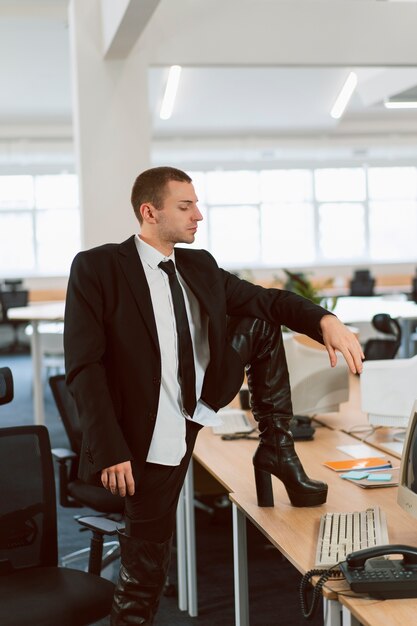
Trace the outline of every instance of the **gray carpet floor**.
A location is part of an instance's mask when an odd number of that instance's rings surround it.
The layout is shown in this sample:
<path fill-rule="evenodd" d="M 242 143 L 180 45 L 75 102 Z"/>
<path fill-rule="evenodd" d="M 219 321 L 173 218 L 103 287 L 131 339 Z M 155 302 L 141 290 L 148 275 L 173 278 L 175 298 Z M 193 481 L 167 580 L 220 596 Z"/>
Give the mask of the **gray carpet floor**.
<path fill-rule="evenodd" d="M 192 618 L 178 609 L 177 598 L 164 596 L 154 626 L 231 626 L 235 623 L 234 615 L 232 528 L 230 506 L 216 509 L 214 516 L 196 509 L 198 599 L 198 617 Z M 308 623 L 300 613 L 298 590 L 301 576 L 263 536 L 248 523 L 248 553 L 250 620 L 251 626 L 301 626 Z M 33 423 L 32 394 L 32 372 L 30 355 L 0 355 L 0 367 L 9 366 L 12 370 L 15 383 L 15 398 L 11 404 L 0 407 L 0 427 Z M 66 509 L 58 506 L 59 555 L 64 556 L 89 544 L 89 534 L 79 530 L 79 526 L 74 520 L 75 515 L 95 514 L 86 508 Z M 44 392 L 46 411 L 46 422 L 53 447 L 68 447 L 67 439 L 47 383 L 45 380 Z M 117 580 L 118 562 L 104 570 L 104 574 L 108 579 Z M 170 581 L 175 587 L 177 579 L 175 547 L 170 572 Z M 315 626 L 323 623 L 321 606 L 316 615 L 308 624 Z M 85 568 L 85 559 L 71 565 L 81 569 Z M 108 626 L 108 619 L 100 621 L 96 626 Z"/>

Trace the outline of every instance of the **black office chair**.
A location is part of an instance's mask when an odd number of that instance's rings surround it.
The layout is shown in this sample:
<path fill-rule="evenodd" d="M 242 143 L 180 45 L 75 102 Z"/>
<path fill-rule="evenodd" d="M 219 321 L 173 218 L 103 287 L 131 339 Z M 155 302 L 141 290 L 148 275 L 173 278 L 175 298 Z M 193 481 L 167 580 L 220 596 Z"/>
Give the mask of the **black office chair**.
<path fill-rule="evenodd" d="M 378 331 L 388 336 L 385 338 L 370 338 L 365 344 L 364 348 L 365 360 L 371 360 L 392 359 L 396 356 L 401 343 L 402 332 L 400 324 L 397 320 L 392 318 L 389 314 L 381 313 L 374 316 L 372 320 L 373 327 Z"/>
<path fill-rule="evenodd" d="M 100 514 L 122 523 L 122 516 L 124 509 L 124 501 L 122 497 L 113 495 L 102 487 L 90 485 L 78 478 L 78 471 L 82 434 L 77 410 L 75 402 L 67 387 L 64 374 L 59 374 L 49 378 L 50 388 L 69 441 L 71 450 L 54 448 L 52 452 L 59 465 L 59 499 L 60 505 L 67 508 L 74 507 L 87 506 Z M 109 541 L 104 544 L 106 552 L 102 562 L 103 567 L 114 561 L 120 554 L 118 541 Z M 74 553 L 66 555 L 62 558 L 62 563 L 71 563 L 89 552 L 87 547 Z"/>
<path fill-rule="evenodd" d="M 60 504 L 65 507 L 72 507 L 87 506 L 101 513 L 112 514 L 122 514 L 124 509 L 124 499 L 119 496 L 114 496 L 106 489 L 85 483 L 77 475 L 81 446 L 82 434 L 75 402 L 67 387 L 64 374 L 59 374 L 49 378 L 49 382 L 56 405 L 70 444 L 71 450 L 61 449 L 54 449 L 53 453 L 59 463 L 60 492 L 59 497 Z"/>
<path fill-rule="evenodd" d="M 371 276 L 370 271 L 365 269 L 355 271 L 353 277 L 350 282 L 350 296 L 370 296 L 374 295 L 375 279 Z"/>
<path fill-rule="evenodd" d="M 0 623 L 9 626 L 81 626 L 93 623 L 104 618 L 110 613 L 114 588 L 113 583 L 95 574 L 67 568 L 58 567 L 57 520 L 54 473 L 48 430 L 44 426 L 32 425 L 0 429 Z"/>
<path fill-rule="evenodd" d="M 19 352 L 29 352 L 30 348 L 28 343 L 20 342 L 18 334 L 19 328 L 28 324 L 19 320 L 13 320 L 8 317 L 8 308 L 26 306 L 28 303 L 28 290 L 10 288 L 7 290 L 0 290 L 0 325 L 4 325 L 11 326 L 14 336 L 12 342 L 6 346 L 3 346 L 0 351 L 7 354 Z"/>

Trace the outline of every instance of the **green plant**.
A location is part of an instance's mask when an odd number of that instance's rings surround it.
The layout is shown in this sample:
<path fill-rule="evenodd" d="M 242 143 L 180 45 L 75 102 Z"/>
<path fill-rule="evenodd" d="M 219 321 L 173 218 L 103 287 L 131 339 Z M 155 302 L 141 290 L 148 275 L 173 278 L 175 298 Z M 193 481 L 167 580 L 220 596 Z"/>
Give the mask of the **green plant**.
<path fill-rule="evenodd" d="M 321 295 L 320 291 L 327 287 L 331 286 L 332 282 L 330 278 L 318 286 L 314 285 L 305 273 L 298 273 L 292 272 L 286 269 L 282 269 L 286 275 L 287 279 L 284 288 L 308 299 L 315 303 L 320 305 L 325 303 L 326 307 L 330 310 L 334 309 L 337 301 L 337 297 L 328 298 Z"/>

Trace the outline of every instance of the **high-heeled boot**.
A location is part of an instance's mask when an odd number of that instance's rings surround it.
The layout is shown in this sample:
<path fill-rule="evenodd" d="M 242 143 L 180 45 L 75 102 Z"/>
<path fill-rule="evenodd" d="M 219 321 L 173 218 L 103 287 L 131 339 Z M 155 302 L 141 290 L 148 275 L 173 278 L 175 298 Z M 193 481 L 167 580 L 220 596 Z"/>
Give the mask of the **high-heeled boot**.
<path fill-rule="evenodd" d="M 274 506 L 271 475 L 278 477 L 284 484 L 291 502 L 295 506 L 311 506 L 325 503 L 327 495 L 327 484 L 310 479 L 306 474 L 295 450 L 292 436 L 289 430 L 289 423 L 293 415 L 289 377 L 281 329 L 261 320 L 252 318 L 230 318 L 228 327 L 230 344 L 239 354 L 246 368 L 247 380 L 251 398 L 251 407 L 254 417 L 259 422 L 260 442 L 253 458 L 258 506 Z"/>
<path fill-rule="evenodd" d="M 151 626 L 158 607 L 160 598 L 163 590 L 169 567 L 172 543 L 172 538 L 162 544 L 128 536 L 123 533 L 119 533 L 119 537 L 121 552 L 121 564 L 118 582 L 116 586 L 110 620 L 111 626 Z"/>
<path fill-rule="evenodd" d="M 286 416 L 272 416 L 259 419 L 260 442 L 253 458 L 258 505 L 266 507 L 274 505 L 271 475 L 275 475 L 283 482 L 290 500 L 294 506 L 313 506 L 323 504 L 326 500 L 328 487 L 325 483 L 310 479 L 307 475 L 295 450 L 293 438 L 289 429 L 290 418 Z"/>

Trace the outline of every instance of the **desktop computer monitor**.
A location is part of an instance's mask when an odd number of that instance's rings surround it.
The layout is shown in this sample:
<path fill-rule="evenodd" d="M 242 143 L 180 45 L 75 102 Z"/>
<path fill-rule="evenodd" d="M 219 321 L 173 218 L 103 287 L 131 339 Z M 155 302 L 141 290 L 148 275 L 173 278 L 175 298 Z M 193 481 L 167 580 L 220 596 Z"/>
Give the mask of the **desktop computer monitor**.
<path fill-rule="evenodd" d="M 305 335 L 283 332 L 283 339 L 289 374 L 294 415 L 302 415 L 311 416 L 319 414 L 339 411 L 340 404 L 349 400 L 349 373 L 348 368 L 343 358 L 339 357 L 337 364 L 333 369 L 330 365 L 329 357 L 325 348 Z"/>
<path fill-rule="evenodd" d="M 398 503 L 402 508 L 413 516 L 417 518 L 417 400 L 413 405 L 405 438 L 402 457 L 400 466 L 399 483 L 397 499 Z"/>
<path fill-rule="evenodd" d="M 365 361 L 362 373 L 360 377 L 361 409 L 368 414 L 368 421 L 373 426 L 382 426 L 396 428 L 407 428 L 411 410 L 417 395 L 417 356 L 406 359 L 396 359 Z"/>

